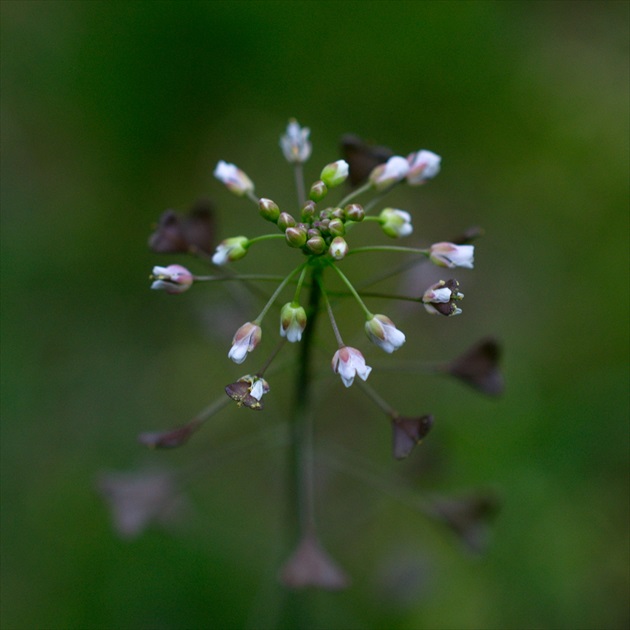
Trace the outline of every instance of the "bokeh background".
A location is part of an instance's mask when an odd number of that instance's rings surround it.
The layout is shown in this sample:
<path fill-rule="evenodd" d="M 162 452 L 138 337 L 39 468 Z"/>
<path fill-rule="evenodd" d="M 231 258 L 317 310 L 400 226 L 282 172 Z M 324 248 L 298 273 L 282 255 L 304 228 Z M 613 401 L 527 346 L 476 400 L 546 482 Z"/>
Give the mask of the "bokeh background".
<path fill-rule="evenodd" d="M 151 225 L 165 208 L 185 210 L 202 195 L 215 200 L 219 237 L 266 231 L 250 204 L 231 196 L 211 175 L 219 158 L 238 163 L 257 182 L 257 191 L 289 207 L 293 202 L 291 174 L 278 149 L 278 138 L 290 116 L 311 127 L 314 152 L 306 171 L 313 180 L 323 164 L 339 157 L 338 137 L 350 131 L 403 153 L 426 147 L 444 156 L 440 177 L 420 189 L 396 191 L 390 203 L 413 211 L 415 231 L 409 242 L 424 246 L 480 224 L 487 234 L 478 242 L 475 270 L 458 273 L 465 295 L 463 316 L 449 320 L 376 302 L 407 332 L 409 343 L 394 357 L 381 357 L 362 337 L 359 312 L 349 304 L 340 310 L 341 329 L 380 367 L 400 359 L 447 360 L 487 333 L 502 339 L 507 389 L 501 400 L 486 399 L 458 383 L 417 373 L 375 371 L 370 382 L 405 414 L 432 412 L 437 420 L 430 437 L 403 463 L 391 459 L 388 423 L 356 388 L 347 391 L 327 372 L 333 337 L 322 325 L 316 400 L 316 444 L 350 471 L 321 462 L 317 488 L 319 532 L 326 548 L 354 580 L 349 591 L 312 595 L 310 624 L 322 628 L 626 628 L 628 620 L 628 2 L 576 1 L 260 2 L 2 1 L 2 627 L 7 630 L 79 628 L 271 628 L 279 625 L 283 596 L 275 575 L 285 556 L 284 445 L 274 430 L 283 424 L 292 373 L 280 372 L 262 414 L 229 408 L 179 451 L 148 452 L 135 442 L 138 432 L 181 425 L 243 372 L 225 357 L 235 325 L 253 317 L 261 305 L 233 287 L 201 285 L 178 298 L 147 290 L 151 266 L 187 260 L 151 254 L 145 244 Z M 186 490 L 187 510 L 176 526 L 152 526 L 131 541 L 119 538 L 97 489 L 98 476 L 157 467 L 179 470 L 199 466 Z M 480 490 L 494 492 L 503 501 L 485 554 L 470 554 L 453 535 L 415 510 L 414 497 L 459 496 Z M 291 251 L 264 244 L 237 268 L 281 272 Z M 348 274 L 362 280 L 392 264 L 391 256 L 348 261 Z M 390 288 L 424 288 L 434 277 L 423 269 Z M 276 324 L 269 323 L 262 348 L 272 348 Z"/>

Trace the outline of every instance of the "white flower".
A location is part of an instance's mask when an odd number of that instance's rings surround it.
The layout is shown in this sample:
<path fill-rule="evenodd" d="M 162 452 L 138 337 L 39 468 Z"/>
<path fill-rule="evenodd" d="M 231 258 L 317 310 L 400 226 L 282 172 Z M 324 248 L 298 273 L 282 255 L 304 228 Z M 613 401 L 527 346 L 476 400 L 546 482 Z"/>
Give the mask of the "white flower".
<path fill-rule="evenodd" d="M 344 160 L 337 160 L 337 161 L 329 164 L 324 167 L 320 175 L 320 179 L 324 182 L 327 187 L 332 188 L 339 185 L 345 181 L 349 173 L 349 164 Z"/>
<path fill-rule="evenodd" d="M 307 322 L 306 313 L 304 308 L 300 306 L 295 306 L 291 303 L 286 303 L 281 310 L 280 333 L 281 337 L 286 337 L 288 341 L 292 343 L 300 341 Z"/>
<path fill-rule="evenodd" d="M 429 258 L 436 265 L 449 268 L 460 267 L 473 268 L 474 256 L 474 245 L 457 245 L 447 242 L 441 242 L 432 245 L 430 249 Z"/>
<path fill-rule="evenodd" d="M 413 227 L 411 221 L 411 216 L 407 211 L 390 208 L 385 208 L 379 215 L 381 226 L 385 234 L 393 238 L 408 236 L 413 232 Z"/>
<path fill-rule="evenodd" d="M 253 384 L 251 388 L 250 395 L 254 398 L 259 401 L 262 399 L 263 395 L 267 394 L 270 390 L 269 385 L 265 379 L 258 377 L 256 377 Z"/>
<path fill-rule="evenodd" d="M 369 177 L 370 180 L 377 190 L 382 190 L 397 182 L 401 181 L 407 174 L 409 170 L 409 165 L 406 159 L 400 156 L 393 156 L 384 164 L 377 166 L 371 173 Z"/>
<path fill-rule="evenodd" d="M 329 249 L 331 256 L 336 260 L 340 260 L 344 258 L 347 254 L 349 249 L 347 242 L 340 236 L 334 238 L 330 244 Z"/>
<path fill-rule="evenodd" d="M 212 262 L 216 265 L 221 266 L 244 257 L 247 252 L 248 239 L 242 235 L 238 237 L 228 238 L 218 245 L 215 252 L 212 257 Z"/>
<path fill-rule="evenodd" d="M 286 132 L 280 139 L 280 145 L 286 160 L 290 163 L 303 163 L 307 161 L 311 155 L 312 147 L 308 139 L 310 133 L 310 129 L 305 127 L 301 127 L 295 119 L 291 119 L 287 125 Z"/>
<path fill-rule="evenodd" d="M 457 280 L 451 279 L 447 281 L 441 280 L 437 283 L 430 286 L 423 295 L 422 300 L 426 310 L 432 314 L 439 314 L 447 316 L 453 316 L 461 314 L 462 310 L 457 306 L 456 301 L 463 299 L 464 295 L 458 291 L 459 284 Z"/>
<path fill-rule="evenodd" d="M 150 289 L 159 290 L 163 290 L 171 294 L 181 293 L 189 289 L 193 282 L 194 278 L 190 271 L 182 266 L 174 264 L 167 267 L 154 266 L 152 272 L 151 279 L 154 280 Z"/>
<path fill-rule="evenodd" d="M 214 171 L 214 176 L 218 179 L 232 192 L 240 196 L 245 194 L 254 190 L 254 184 L 245 173 L 233 164 L 227 163 L 224 161 L 219 161 Z"/>
<path fill-rule="evenodd" d="M 371 341 L 388 353 L 392 353 L 403 345 L 406 339 L 404 333 L 397 329 L 392 320 L 384 315 L 377 314 L 365 323 L 365 331 Z"/>
<path fill-rule="evenodd" d="M 407 159 L 409 166 L 409 171 L 406 177 L 409 185 L 421 185 L 427 180 L 436 176 L 440 170 L 441 157 L 433 152 L 426 150 L 421 150 L 417 152 L 410 154 Z"/>
<path fill-rule="evenodd" d="M 245 360 L 247 353 L 252 351 L 259 343 L 262 335 L 262 331 L 259 325 L 248 322 L 237 330 L 232 341 L 232 346 L 227 356 L 236 363 L 239 364 Z"/>
<path fill-rule="evenodd" d="M 352 347 L 343 346 L 335 354 L 332 360 L 332 368 L 334 372 L 340 375 L 343 382 L 346 387 L 350 387 L 354 380 L 355 376 L 359 376 L 363 381 L 367 380 L 372 368 L 366 365 L 364 357 L 360 351 Z"/>

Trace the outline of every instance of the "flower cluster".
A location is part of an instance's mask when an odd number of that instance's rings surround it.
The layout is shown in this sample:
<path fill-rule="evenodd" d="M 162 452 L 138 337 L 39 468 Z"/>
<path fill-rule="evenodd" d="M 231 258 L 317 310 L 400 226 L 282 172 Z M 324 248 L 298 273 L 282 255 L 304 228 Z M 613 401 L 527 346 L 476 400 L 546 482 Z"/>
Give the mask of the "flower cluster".
<path fill-rule="evenodd" d="M 373 370 L 360 349 L 345 344 L 334 311 L 339 301 L 349 298 L 356 302 L 368 341 L 390 355 L 406 344 L 407 337 L 388 315 L 372 312 L 366 303 L 369 298 L 407 300 L 423 305 L 428 313 L 448 316 L 460 315 L 463 296 L 455 279 L 442 280 L 429 286 L 420 297 L 391 295 L 358 289 L 342 269 L 347 256 L 389 251 L 444 268 L 474 268 L 473 232 L 453 242 L 440 241 L 423 247 L 382 244 L 353 246 L 352 230 L 375 228 L 388 239 L 415 238 L 412 212 L 388 206 L 377 209 L 383 197 L 398 185 L 421 186 L 440 173 L 441 156 L 424 148 L 401 157 L 382 147 L 372 148 L 353 136 L 344 137 L 344 157 L 326 164 L 309 186 L 305 186 L 302 169 L 311 156 L 310 130 L 291 119 L 279 142 L 282 153 L 294 170 L 298 202 L 282 209 L 271 197 L 258 195 L 253 180 L 236 165 L 219 160 L 213 174 L 232 193 L 254 203 L 269 232 L 252 236 L 234 235 L 211 247 L 213 233 L 207 213 L 184 217 L 167 210 L 149 241 L 154 252 L 192 254 L 212 265 L 212 276 L 198 276 L 178 264 L 153 267 L 151 288 L 171 294 L 182 294 L 198 282 L 228 279 L 277 281 L 276 287 L 258 315 L 236 328 L 227 355 L 237 365 L 244 363 L 255 349 L 262 345 L 263 321 L 274 307 L 279 314 L 278 343 L 258 371 L 241 376 L 224 388 L 229 400 L 223 398 L 186 424 L 171 431 L 143 434 L 139 441 L 153 448 L 169 448 L 183 444 L 206 420 L 232 401 L 238 406 L 259 411 L 264 409 L 263 397 L 271 391 L 265 373 L 287 342 L 301 347 L 296 375 L 297 406 L 307 399 L 311 378 L 310 362 L 315 322 L 321 314 L 327 314 L 337 347 L 332 353 L 331 368 L 345 387 L 357 385 L 385 413 L 391 424 L 393 456 L 397 459 L 405 458 L 425 437 L 433 425 L 432 414 L 403 416 L 366 383 Z M 339 589 L 348 578 L 332 562 L 314 535 L 312 515 L 307 515 L 307 528 L 301 534 L 301 543 L 281 573 L 286 584 L 294 586 L 314 585 Z M 491 340 L 444 366 L 435 367 L 435 373 L 447 373 L 486 393 L 496 396 L 503 386 L 496 368 L 499 351 Z M 280 279 L 260 274 L 239 276 L 229 265 L 249 256 L 259 243 L 277 240 L 298 254 L 290 271 Z M 330 277 L 344 290 L 330 291 Z M 335 188 L 344 191 L 333 200 Z M 289 289 L 293 295 L 281 297 Z M 294 256 L 287 250 L 287 260 Z"/>

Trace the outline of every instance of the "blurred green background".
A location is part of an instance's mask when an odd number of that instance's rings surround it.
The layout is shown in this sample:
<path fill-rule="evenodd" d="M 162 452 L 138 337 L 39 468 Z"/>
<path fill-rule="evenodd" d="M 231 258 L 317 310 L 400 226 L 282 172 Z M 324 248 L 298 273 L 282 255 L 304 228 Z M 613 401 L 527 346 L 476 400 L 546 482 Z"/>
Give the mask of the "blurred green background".
<path fill-rule="evenodd" d="M 492 488 L 504 502 L 486 555 L 472 557 L 450 534 L 393 496 L 397 486 L 384 478 L 385 492 L 323 465 L 318 470 L 317 501 L 320 536 L 333 557 L 353 578 L 352 589 L 312 597 L 313 628 L 626 628 L 628 624 L 628 2 L 437 1 L 409 2 L 71 2 L 2 0 L 2 627 L 8 630 L 75 628 L 270 628 L 276 625 L 283 596 L 275 575 L 286 554 L 283 490 L 284 445 L 265 432 L 283 421 L 291 373 L 275 380 L 263 415 L 229 408 L 181 450 L 151 453 L 136 444 L 136 433 L 176 426 L 194 415 L 244 371 L 225 358 L 233 329 L 261 308 L 255 300 L 244 306 L 226 286 L 202 285 L 177 298 L 147 290 L 150 267 L 187 259 L 150 254 L 145 244 L 151 225 L 166 207 L 184 210 L 205 194 L 217 204 L 220 237 L 266 231 L 251 205 L 230 195 L 211 175 L 219 158 L 238 163 L 255 181 L 259 193 L 291 206 L 291 173 L 278 150 L 278 138 L 290 116 L 311 127 L 315 152 L 305 171 L 311 181 L 324 163 L 339 158 L 338 138 L 351 131 L 403 154 L 424 147 L 443 155 L 443 171 L 430 185 L 396 192 L 388 202 L 414 213 L 413 242 L 424 246 L 478 224 L 487 232 L 477 246 L 475 270 L 458 273 L 466 298 L 459 318 L 428 317 L 422 309 L 382 307 L 406 331 L 409 342 L 395 357 L 383 357 L 363 339 L 358 311 L 349 304 L 340 311 L 340 324 L 375 365 L 420 357 L 430 361 L 452 358 L 481 336 L 492 333 L 504 342 L 505 396 L 488 400 L 457 383 L 428 376 L 374 370 L 371 383 L 406 414 L 433 412 L 437 420 L 430 437 L 402 464 L 391 459 L 388 423 L 356 388 L 347 391 L 327 372 L 334 339 L 322 325 L 315 439 L 322 450 L 342 447 L 410 485 L 420 498 Z M 174 531 L 155 526 L 133 541 L 118 538 L 94 482 L 103 471 L 134 471 L 146 466 L 183 467 L 204 461 L 189 490 L 189 517 Z M 287 250 L 264 244 L 236 266 L 240 270 L 285 270 Z M 351 278 L 362 278 L 395 261 L 390 255 L 347 262 Z M 230 445 L 250 437 L 256 446 L 229 455 Z M 276 324 L 269 322 L 263 347 L 272 348 Z M 423 266 L 416 290 L 432 282 Z"/>

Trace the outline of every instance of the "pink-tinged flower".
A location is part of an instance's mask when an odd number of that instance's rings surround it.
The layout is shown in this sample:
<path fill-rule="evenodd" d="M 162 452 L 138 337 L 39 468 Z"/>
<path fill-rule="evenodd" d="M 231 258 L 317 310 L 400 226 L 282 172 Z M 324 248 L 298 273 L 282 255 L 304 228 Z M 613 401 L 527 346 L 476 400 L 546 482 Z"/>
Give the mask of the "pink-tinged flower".
<path fill-rule="evenodd" d="M 214 254 L 212 257 L 212 262 L 216 265 L 220 266 L 224 265 L 228 262 L 232 262 L 242 258 L 247 254 L 248 240 L 245 236 L 227 238 L 218 245 Z"/>
<path fill-rule="evenodd" d="M 304 308 L 298 305 L 287 303 L 282 307 L 280 317 L 280 335 L 287 338 L 288 341 L 292 343 L 300 341 L 307 322 L 307 316 Z"/>
<path fill-rule="evenodd" d="M 192 286 L 194 278 L 190 271 L 184 267 L 179 265 L 174 264 L 167 267 L 154 266 L 151 277 L 153 281 L 150 289 L 159 290 L 163 290 L 171 294 L 181 293 L 187 290 Z"/>
<path fill-rule="evenodd" d="M 320 178 L 329 189 L 337 186 L 344 182 L 348 176 L 349 172 L 349 164 L 344 160 L 337 160 L 337 161 L 329 164 L 324 167 L 321 173 Z"/>
<path fill-rule="evenodd" d="M 377 314 L 367 321 L 365 325 L 365 330 L 368 337 L 373 343 L 381 348 L 388 353 L 392 353 L 403 345 L 406 339 L 404 333 L 397 329 L 391 319 L 381 314 Z"/>
<path fill-rule="evenodd" d="M 456 301 L 463 299 L 464 294 L 458 291 L 459 284 L 457 280 L 451 279 L 447 281 L 441 280 L 437 283 L 430 286 L 423 295 L 422 300 L 426 310 L 432 314 L 441 314 L 447 316 L 452 316 L 461 314 L 462 310 L 456 305 Z"/>
<path fill-rule="evenodd" d="M 438 174 L 440 170 L 441 157 L 433 152 L 426 150 L 421 150 L 411 154 L 407 158 L 409 166 L 409 171 L 406 176 L 408 184 L 413 185 L 421 185 Z"/>
<path fill-rule="evenodd" d="M 291 119 L 287 126 L 285 134 L 280 137 L 280 146 L 286 160 L 290 163 L 300 164 L 306 162 L 311 155 L 312 147 L 308 139 L 310 134 L 310 129 L 305 127 L 301 127 L 295 119 Z"/>
<path fill-rule="evenodd" d="M 369 177 L 371 184 L 378 190 L 382 190 L 397 182 L 405 178 L 409 170 L 409 165 L 406 159 L 400 156 L 393 156 L 385 163 L 374 168 Z"/>
<path fill-rule="evenodd" d="M 254 190 L 254 184 L 245 173 L 233 164 L 223 161 L 219 161 L 214 171 L 214 176 L 219 180 L 232 192 L 239 196 L 241 196 Z"/>
<path fill-rule="evenodd" d="M 256 347 L 260 341 L 262 336 L 262 331 L 260 325 L 249 322 L 240 327 L 235 334 L 232 342 L 232 346 L 227 356 L 236 363 L 240 364 L 245 360 L 247 353 L 252 351 Z"/>
<path fill-rule="evenodd" d="M 335 353 L 332 362 L 332 368 L 334 372 L 340 375 L 343 382 L 346 387 L 350 387 L 354 380 L 355 376 L 359 376 L 363 381 L 367 380 L 372 368 L 366 365 L 364 357 L 360 351 L 352 347 L 344 346 Z"/>
<path fill-rule="evenodd" d="M 331 242 L 329 247 L 329 251 L 332 257 L 336 260 L 340 260 L 344 258 L 347 254 L 349 250 L 348 244 L 343 237 L 337 235 Z"/>
<path fill-rule="evenodd" d="M 430 253 L 429 257 L 432 262 L 439 266 L 451 268 L 460 267 L 473 268 L 474 256 L 474 245 L 457 245 L 447 242 L 441 242 L 432 245 L 430 249 Z"/>
<path fill-rule="evenodd" d="M 410 235 L 413 231 L 413 227 L 411 221 L 411 216 L 407 211 L 391 208 L 385 208 L 379 215 L 379 219 L 384 233 L 393 238 L 397 238 Z"/>

